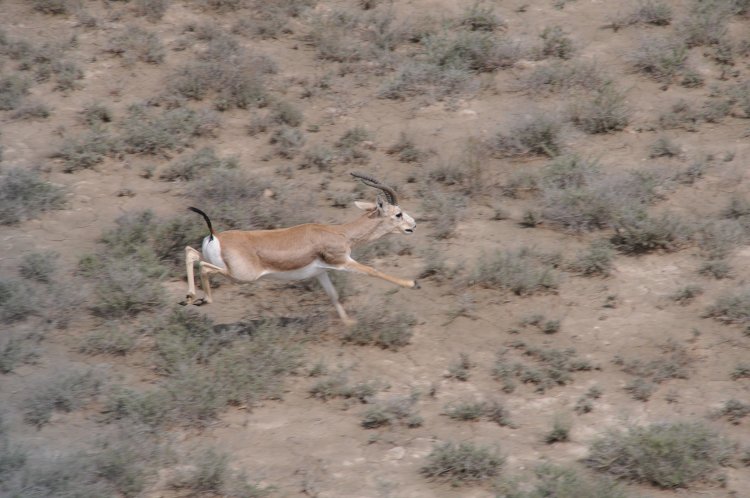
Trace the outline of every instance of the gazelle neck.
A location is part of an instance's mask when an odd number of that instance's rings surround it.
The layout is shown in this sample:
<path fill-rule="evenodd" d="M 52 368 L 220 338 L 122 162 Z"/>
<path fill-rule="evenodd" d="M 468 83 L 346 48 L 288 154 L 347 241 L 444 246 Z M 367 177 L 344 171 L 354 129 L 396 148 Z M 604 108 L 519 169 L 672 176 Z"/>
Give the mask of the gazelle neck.
<path fill-rule="evenodd" d="M 377 239 L 390 232 L 390 228 L 386 224 L 387 219 L 377 216 L 377 211 L 371 211 L 364 214 L 351 222 L 340 225 L 340 227 L 352 246 L 358 246 Z"/>

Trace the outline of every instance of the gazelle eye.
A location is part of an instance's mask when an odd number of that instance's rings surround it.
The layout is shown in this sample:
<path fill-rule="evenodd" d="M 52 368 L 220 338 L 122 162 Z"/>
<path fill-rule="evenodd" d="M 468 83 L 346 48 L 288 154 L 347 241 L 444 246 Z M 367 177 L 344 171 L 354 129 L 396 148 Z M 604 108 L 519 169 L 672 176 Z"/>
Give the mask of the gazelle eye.
<path fill-rule="evenodd" d="M 400 212 L 396 214 L 397 219 L 398 218 L 402 218 L 402 216 L 403 216 L 401 212 Z"/>

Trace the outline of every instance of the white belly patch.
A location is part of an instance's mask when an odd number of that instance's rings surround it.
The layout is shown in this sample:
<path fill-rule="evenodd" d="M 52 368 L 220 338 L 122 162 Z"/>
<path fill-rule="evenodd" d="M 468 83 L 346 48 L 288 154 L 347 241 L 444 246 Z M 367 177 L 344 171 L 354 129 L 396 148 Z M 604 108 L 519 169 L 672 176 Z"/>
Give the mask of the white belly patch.
<path fill-rule="evenodd" d="M 265 278 L 269 278 L 287 281 L 302 280 L 319 275 L 329 267 L 319 260 L 316 260 L 311 263 L 299 269 L 281 272 L 269 272 L 262 276 Z"/>
<path fill-rule="evenodd" d="M 221 255 L 221 246 L 218 238 L 208 236 L 203 239 L 202 250 L 203 257 L 205 261 L 215 266 L 226 269 L 225 263 Z"/>

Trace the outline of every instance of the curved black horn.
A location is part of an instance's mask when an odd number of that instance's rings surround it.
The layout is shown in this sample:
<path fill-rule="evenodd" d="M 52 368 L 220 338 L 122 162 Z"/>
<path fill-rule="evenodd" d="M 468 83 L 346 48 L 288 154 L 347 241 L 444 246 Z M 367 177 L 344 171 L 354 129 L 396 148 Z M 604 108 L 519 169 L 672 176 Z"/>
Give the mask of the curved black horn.
<path fill-rule="evenodd" d="M 397 196 L 394 190 L 390 187 L 383 184 L 378 180 L 371 176 L 356 172 L 349 173 L 354 177 L 360 179 L 364 184 L 380 190 L 386 195 L 390 204 L 394 205 L 398 205 Z"/>

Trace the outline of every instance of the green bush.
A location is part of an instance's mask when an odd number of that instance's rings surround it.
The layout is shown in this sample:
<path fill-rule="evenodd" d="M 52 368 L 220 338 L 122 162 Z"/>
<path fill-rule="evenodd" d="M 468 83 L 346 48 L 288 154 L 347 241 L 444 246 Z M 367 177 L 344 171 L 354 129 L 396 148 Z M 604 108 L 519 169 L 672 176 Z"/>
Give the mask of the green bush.
<path fill-rule="evenodd" d="M 446 442 L 435 446 L 432 451 L 427 457 L 427 462 L 421 467 L 420 472 L 429 479 L 450 483 L 454 485 L 471 484 L 482 482 L 498 475 L 505 459 L 499 455 L 496 449 L 480 446 L 467 442 L 458 443 Z"/>
<path fill-rule="evenodd" d="M 61 209 L 65 206 L 65 190 L 41 179 L 37 172 L 17 167 L 6 170 L 4 175 L 0 176 L 0 225 L 12 225 L 36 217 L 45 211 Z"/>
<path fill-rule="evenodd" d="M 613 429 L 600 436 L 592 443 L 586 463 L 594 469 L 608 473 L 618 478 L 650 483 L 662 488 L 675 488 L 684 487 L 696 481 L 704 480 L 713 476 L 720 465 L 724 465 L 731 454 L 730 447 L 727 442 L 710 429 L 700 422 L 667 422 L 641 426 L 633 426 L 626 429 Z"/>

